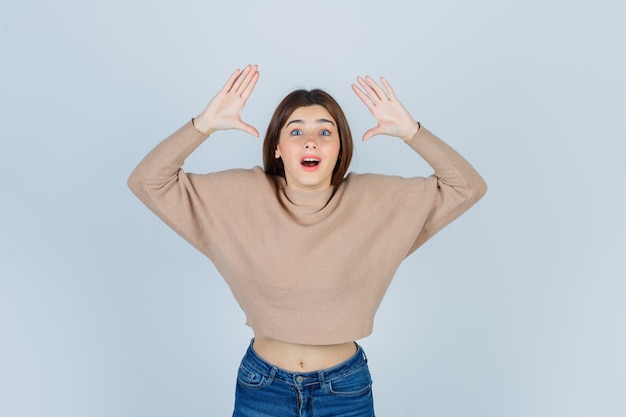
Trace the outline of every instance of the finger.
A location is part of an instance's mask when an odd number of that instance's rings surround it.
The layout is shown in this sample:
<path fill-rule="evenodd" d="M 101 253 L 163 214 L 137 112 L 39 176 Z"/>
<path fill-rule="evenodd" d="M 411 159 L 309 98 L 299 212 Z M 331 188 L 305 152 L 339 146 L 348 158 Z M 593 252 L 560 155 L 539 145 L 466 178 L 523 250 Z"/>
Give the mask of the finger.
<path fill-rule="evenodd" d="M 390 99 L 397 99 L 395 93 L 393 89 L 387 80 L 383 77 L 381 77 L 381 82 L 385 88 L 387 95 Z"/>
<path fill-rule="evenodd" d="M 359 77 L 358 82 L 370 97 L 374 106 L 381 101 L 388 99 L 386 94 L 370 76 L 366 76 L 365 78 Z"/>
<path fill-rule="evenodd" d="M 384 133 L 382 131 L 379 125 L 374 128 L 370 129 L 364 133 L 363 138 L 362 136 L 362 141 L 365 142 L 367 141 L 374 136 L 379 135 Z"/>
<path fill-rule="evenodd" d="M 250 83 L 256 74 L 257 72 L 257 66 L 255 65 L 250 67 L 250 71 L 245 74 L 240 85 L 239 86 L 237 90 L 237 93 L 242 94 Z"/>
<path fill-rule="evenodd" d="M 259 137 L 259 133 L 257 129 L 252 126 L 242 121 L 238 124 L 237 128 L 250 134 L 256 137 Z"/>
<path fill-rule="evenodd" d="M 252 68 L 252 66 L 251 65 L 247 65 L 244 69 L 239 75 L 234 82 L 232 87 L 231 87 L 230 91 L 234 91 L 237 92 L 246 77 L 250 72 Z"/>
<path fill-rule="evenodd" d="M 231 75 L 223 86 L 222 91 L 226 92 L 230 91 L 235 81 L 241 72 L 240 69 L 236 69 Z"/>
<path fill-rule="evenodd" d="M 365 105 L 370 109 L 374 104 L 369 96 L 362 91 L 359 87 L 354 84 L 351 85 L 351 86 L 353 90 Z"/>
<path fill-rule="evenodd" d="M 251 94 L 255 87 L 259 77 L 259 73 L 255 66 L 254 70 L 251 74 L 251 75 L 245 84 L 245 85 L 246 86 L 242 85 L 242 89 L 241 96 L 246 101 Z"/>
<path fill-rule="evenodd" d="M 388 100 L 389 98 L 386 93 L 376 82 L 372 77 L 368 76 L 367 76 L 365 80 L 380 100 Z"/>
<path fill-rule="evenodd" d="M 359 76 L 357 80 L 361 87 L 368 96 L 369 97 L 372 104 L 375 105 L 379 98 L 374 91 L 369 83 L 363 78 Z"/>

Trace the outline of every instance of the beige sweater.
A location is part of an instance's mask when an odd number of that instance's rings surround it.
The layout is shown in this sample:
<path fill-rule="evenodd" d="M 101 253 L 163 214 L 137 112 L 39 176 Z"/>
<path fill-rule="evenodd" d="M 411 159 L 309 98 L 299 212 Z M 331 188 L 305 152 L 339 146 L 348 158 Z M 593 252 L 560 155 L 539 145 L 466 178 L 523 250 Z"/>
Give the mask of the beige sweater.
<path fill-rule="evenodd" d="M 306 192 L 288 189 L 284 179 L 267 176 L 260 167 L 230 170 L 202 175 L 185 173 L 181 168 L 185 159 L 207 138 L 189 122 L 150 152 L 131 174 L 128 183 L 133 192 L 166 223 L 210 259 L 226 281 L 256 334 L 292 343 L 321 345 L 340 343 L 359 339 L 371 334 L 375 313 L 401 261 L 433 235 L 479 200 L 486 190 L 486 184 L 478 173 L 455 151 L 423 127 L 407 144 L 424 158 L 436 171 L 433 176 L 409 178 L 368 174 L 349 174 L 340 186 L 322 191 Z"/>

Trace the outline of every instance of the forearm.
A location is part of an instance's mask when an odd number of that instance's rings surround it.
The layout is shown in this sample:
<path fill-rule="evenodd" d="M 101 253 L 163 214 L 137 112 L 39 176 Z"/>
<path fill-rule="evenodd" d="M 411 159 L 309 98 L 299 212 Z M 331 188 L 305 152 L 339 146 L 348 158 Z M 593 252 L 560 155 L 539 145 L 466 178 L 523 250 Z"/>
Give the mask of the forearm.
<path fill-rule="evenodd" d="M 195 129 L 191 120 L 156 146 L 153 150 L 148 153 L 131 174 L 128 180 L 128 187 L 143 201 L 147 204 L 147 193 L 150 188 L 160 188 L 169 182 L 176 181 L 179 171 L 187 157 L 202 143 L 206 140 L 207 135 Z"/>
<path fill-rule="evenodd" d="M 410 254 L 441 229 L 465 212 L 483 196 L 487 189 L 486 183 L 477 171 L 457 152 L 422 126 L 418 132 L 411 140 L 405 142 L 410 146 L 431 165 L 435 172 L 427 181 L 433 191 L 432 195 L 423 197 L 430 201 L 430 212 L 424 224 L 422 229 L 409 252 Z"/>
<path fill-rule="evenodd" d="M 471 164 L 450 146 L 426 129 L 422 125 L 413 138 L 405 142 L 414 150 L 434 169 L 435 175 L 441 184 L 449 187 L 453 190 L 463 199 L 470 200 L 474 202 L 479 200 L 486 191 L 487 185 L 479 173 L 473 168 Z"/>

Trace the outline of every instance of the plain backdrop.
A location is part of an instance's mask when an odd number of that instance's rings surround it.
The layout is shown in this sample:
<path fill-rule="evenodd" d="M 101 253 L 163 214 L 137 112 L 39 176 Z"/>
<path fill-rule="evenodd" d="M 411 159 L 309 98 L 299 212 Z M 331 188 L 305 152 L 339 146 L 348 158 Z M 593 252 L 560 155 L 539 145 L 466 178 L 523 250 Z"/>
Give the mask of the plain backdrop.
<path fill-rule="evenodd" d="M 2 174 L 0 214 L 0 414 L 4 417 L 95 417 L 230 416 L 238 363 L 252 335 L 231 293 L 208 259 L 167 228 L 130 193 L 125 182 L 132 169 L 154 145 L 200 112 L 236 67 L 259 63 L 261 79 L 243 114 L 263 135 L 272 112 L 282 97 L 295 88 L 324 87 L 343 105 L 358 143 L 351 171 L 415 176 L 431 174 L 429 166 L 395 138 L 377 137 L 364 145 L 357 139 L 374 124 L 372 116 L 349 88 L 357 75 L 386 76 L 413 116 L 459 151 L 482 173 L 490 186 L 486 197 L 402 264 L 378 312 L 373 335 L 361 341 L 370 359 L 378 417 L 618 417 L 626 415 L 626 262 L 626 194 L 624 123 L 626 119 L 625 4 L 619 0 L 439 1 L 376 0 L 266 1 L 134 0 L 84 1 L 3 0 L 0 6 L 0 150 Z M 240 132 L 223 132 L 208 140 L 186 161 L 186 171 L 201 172 L 261 164 L 261 140 Z"/>

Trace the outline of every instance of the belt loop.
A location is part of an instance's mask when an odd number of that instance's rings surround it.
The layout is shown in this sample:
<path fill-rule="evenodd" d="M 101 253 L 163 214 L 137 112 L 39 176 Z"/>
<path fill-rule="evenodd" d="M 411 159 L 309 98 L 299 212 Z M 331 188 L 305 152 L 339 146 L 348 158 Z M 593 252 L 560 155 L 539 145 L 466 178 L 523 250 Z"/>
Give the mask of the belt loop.
<path fill-rule="evenodd" d="M 320 386 L 321 389 L 325 391 L 327 390 L 324 372 L 325 371 L 321 370 L 319 372 L 318 370 L 318 375 Z"/>
<path fill-rule="evenodd" d="M 272 384 L 274 380 L 278 370 L 275 366 L 273 366 L 270 371 L 268 376 L 267 379 L 268 384 Z"/>

